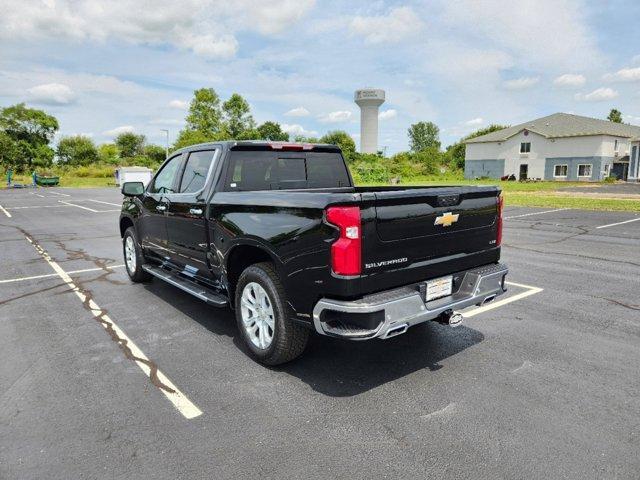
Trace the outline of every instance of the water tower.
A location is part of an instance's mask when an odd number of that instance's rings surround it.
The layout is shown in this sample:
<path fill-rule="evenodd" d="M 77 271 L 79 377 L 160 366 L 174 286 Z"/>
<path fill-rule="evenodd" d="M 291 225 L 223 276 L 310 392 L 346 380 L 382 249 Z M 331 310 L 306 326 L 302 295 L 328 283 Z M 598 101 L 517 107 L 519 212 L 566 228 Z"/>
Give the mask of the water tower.
<path fill-rule="evenodd" d="M 355 92 L 354 100 L 361 110 L 361 126 L 360 149 L 360 153 L 377 153 L 378 147 L 378 115 L 379 107 L 385 102 L 385 94 L 384 90 L 378 89 L 360 89 Z"/>

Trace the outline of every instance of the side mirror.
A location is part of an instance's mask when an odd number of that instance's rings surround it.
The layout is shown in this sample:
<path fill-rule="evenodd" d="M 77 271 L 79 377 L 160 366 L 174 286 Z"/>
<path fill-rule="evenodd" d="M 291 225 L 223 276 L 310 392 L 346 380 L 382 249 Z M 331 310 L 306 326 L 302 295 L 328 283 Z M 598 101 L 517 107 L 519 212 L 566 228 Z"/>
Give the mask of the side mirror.
<path fill-rule="evenodd" d="M 145 190 L 144 184 L 141 182 L 125 182 L 122 186 L 121 193 L 125 196 L 130 197 L 134 197 L 139 196 L 143 194 Z"/>

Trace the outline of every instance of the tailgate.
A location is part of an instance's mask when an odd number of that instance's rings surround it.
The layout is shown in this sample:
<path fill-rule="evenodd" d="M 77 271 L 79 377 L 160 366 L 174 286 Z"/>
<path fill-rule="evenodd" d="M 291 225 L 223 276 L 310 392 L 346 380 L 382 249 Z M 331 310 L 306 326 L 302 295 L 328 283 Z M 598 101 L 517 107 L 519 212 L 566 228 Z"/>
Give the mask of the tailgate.
<path fill-rule="evenodd" d="M 500 191 L 494 187 L 437 187 L 373 192 L 375 217 L 370 219 L 364 228 L 363 249 L 363 275 L 377 276 L 376 282 L 386 287 L 405 284 L 459 271 L 487 263 L 498 256 L 496 243 L 498 211 L 497 200 Z M 384 272 L 397 272 L 392 277 Z"/>

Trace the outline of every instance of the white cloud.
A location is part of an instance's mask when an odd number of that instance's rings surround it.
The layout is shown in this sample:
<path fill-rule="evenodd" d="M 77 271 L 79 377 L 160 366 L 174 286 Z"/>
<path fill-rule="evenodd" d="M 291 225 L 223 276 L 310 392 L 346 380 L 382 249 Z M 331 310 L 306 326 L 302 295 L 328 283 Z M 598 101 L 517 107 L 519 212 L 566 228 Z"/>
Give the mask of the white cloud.
<path fill-rule="evenodd" d="M 621 69 L 614 73 L 609 73 L 604 75 L 603 79 L 607 81 L 618 82 L 635 82 L 640 81 L 640 67 L 635 68 L 627 68 Z"/>
<path fill-rule="evenodd" d="M 363 36 L 366 43 L 374 44 L 390 42 L 397 42 L 416 34 L 422 29 L 423 23 L 411 7 L 398 7 L 390 10 L 386 15 L 370 16 L 366 17 L 360 16 L 356 16 L 350 24 L 350 28 L 353 33 Z"/>
<path fill-rule="evenodd" d="M 288 133 L 293 136 L 303 135 L 304 136 L 317 136 L 319 132 L 311 130 L 305 130 L 301 125 L 297 124 L 282 124 L 281 127 L 284 132 Z"/>
<path fill-rule="evenodd" d="M 304 117 L 309 115 L 310 113 L 307 109 L 301 106 L 292 109 L 284 113 L 285 116 L 296 117 Z"/>
<path fill-rule="evenodd" d="M 517 58 L 521 58 L 528 66 L 568 68 L 590 67 L 601 60 L 602 56 L 596 45 L 597 36 L 591 30 L 588 16 L 589 12 L 587 6 L 581 0 L 524 0 L 516 2 L 505 2 L 501 0 L 458 0 L 442 2 L 443 12 L 442 20 L 453 29 L 482 44 L 491 43 L 498 49 L 512 54 Z M 426 11 L 433 10 L 432 4 L 427 4 Z M 530 27 L 535 25 L 535 33 Z"/>
<path fill-rule="evenodd" d="M 391 119 L 397 117 L 397 111 L 394 109 L 389 109 L 379 113 L 378 117 L 380 120 L 384 120 Z"/>
<path fill-rule="evenodd" d="M 125 126 L 120 126 L 113 129 L 102 132 L 102 135 L 111 137 L 115 137 L 123 133 L 127 133 L 134 132 L 135 130 L 134 126 L 128 125 L 123 125 Z"/>
<path fill-rule="evenodd" d="M 149 125 L 170 126 L 181 126 L 185 124 L 185 120 L 183 119 L 168 119 L 159 118 L 148 121 Z"/>
<path fill-rule="evenodd" d="M 183 0 L 178 2 L 171 0 L 142 1 L 138 0 L 112 0 L 106 4 L 88 0 L 47 0 L 49 1 L 3 2 L 0 24 L 0 38 L 25 40 L 30 41 L 47 38 L 102 42 L 113 39 L 135 44 L 160 45 L 170 45 L 191 51 L 205 58 L 228 58 L 234 56 L 238 48 L 238 43 L 234 35 L 237 30 L 252 30 L 267 35 L 276 33 L 300 20 L 315 5 L 315 0 L 273 0 L 268 2 L 257 0 L 237 0 L 230 2 L 223 0 Z"/>
<path fill-rule="evenodd" d="M 591 102 L 596 102 L 600 101 L 609 100 L 618 97 L 618 92 L 610 88 L 606 87 L 601 87 L 587 94 L 578 93 L 574 96 L 576 100 Z"/>
<path fill-rule="evenodd" d="M 482 125 L 484 122 L 483 118 L 478 117 L 467 121 L 466 120 L 465 125 L 470 126 L 475 126 Z"/>
<path fill-rule="evenodd" d="M 504 82 L 504 87 L 509 90 L 524 90 L 532 87 L 539 83 L 539 77 L 522 77 L 520 78 L 508 80 Z"/>
<path fill-rule="evenodd" d="M 71 103 L 75 100 L 75 94 L 71 88 L 67 85 L 59 83 L 48 83 L 35 86 L 27 90 L 30 100 L 39 103 L 57 105 L 65 105 Z"/>
<path fill-rule="evenodd" d="M 177 99 L 176 99 L 169 101 L 169 107 L 172 108 L 182 110 L 187 109 L 189 105 L 189 102 Z"/>
<path fill-rule="evenodd" d="M 564 74 L 554 79 L 554 85 L 561 87 L 579 87 L 583 86 L 586 82 L 586 77 L 581 74 Z"/>
<path fill-rule="evenodd" d="M 323 115 L 319 116 L 319 121 L 326 123 L 336 123 L 345 122 L 349 120 L 352 116 L 352 111 L 336 111 Z"/>

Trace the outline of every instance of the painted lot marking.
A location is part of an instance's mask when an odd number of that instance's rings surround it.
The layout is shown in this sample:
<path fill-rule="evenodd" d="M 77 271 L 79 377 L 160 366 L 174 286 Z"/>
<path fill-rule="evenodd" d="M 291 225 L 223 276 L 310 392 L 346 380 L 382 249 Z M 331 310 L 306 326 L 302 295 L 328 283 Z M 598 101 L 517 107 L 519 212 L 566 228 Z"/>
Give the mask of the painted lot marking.
<path fill-rule="evenodd" d="M 486 305 L 474 308 L 471 310 L 462 312 L 464 317 L 472 317 L 481 313 L 495 309 L 538 293 L 543 292 L 542 288 L 511 282 L 504 282 L 508 285 L 526 289 L 525 291 L 498 301 L 494 301 Z"/>
<path fill-rule="evenodd" d="M 11 283 L 43 278 L 56 277 L 59 275 L 55 273 L 53 274 L 47 274 L 16 278 L 10 279 L 0 280 L 0 284 Z M 108 271 L 113 269 L 120 268 L 124 267 L 124 264 L 117 264 L 119 265 L 114 265 L 104 268 L 93 268 L 77 270 L 67 272 L 69 275 L 88 272 L 101 271 L 107 270 Z"/>
<path fill-rule="evenodd" d="M 73 206 L 82 209 L 89 211 L 93 213 L 104 213 L 111 212 L 120 211 L 119 209 L 117 210 L 113 209 L 109 210 L 97 210 L 68 202 L 63 200 L 58 200 L 58 202 L 69 206 Z"/>
<path fill-rule="evenodd" d="M 620 222 L 604 225 L 596 227 L 596 229 L 600 229 L 607 228 L 619 225 L 621 225 L 638 221 L 640 221 L 640 217 L 637 218 L 628 220 Z"/>
<path fill-rule="evenodd" d="M 89 199 L 86 200 L 97 203 L 109 205 L 121 207 L 123 205 L 121 204 L 97 200 Z"/>
<path fill-rule="evenodd" d="M 0 205 L 0 211 L 1 211 L 9 218 L 13 217 L 12 216 L 5 208 Z"/>
<path fill-rule="evenodd" d="M 7 207 L 7 210 L 18 210 L 24 209 L 45 208 L 62 208 L 71 206 L 69 205 L 65 205 L 59 204 L 57 205 L 39 205 L 25 206 L 11 207 Z"/>
<path fill-rule="evenodd" d="M 45 198 L 45 196 L 37 193 L 32 192 L 28 192 L 31 194 L 37 196 L 41 198 Z"/>
<path fill-rule="evenodd" d="M 104 310 L 95 303 L 88 292 L 75 285 L 68 272 L 64 271 L 35 240 L 25 234 L 26 240 L 30 242 L 42 257 L 81 301 L 85 307 L 89 309 L 98 322 L 102 325 L 110 336 L 119 346 L 127 358 L 132 359 L 152 382 L 185 418 L 190 419 L 200 416 L 203 412 L 184 395 L 171 381 L 140 349 L 126 334 L 121 328 L 117 326 Z"/>
<path fill-rule="evenodd" d="M 519 215 L 509 216 L 504 217 L 505 219 L 509 219 L 526 217 L 534 215 L 544 214 L 549 213 L 567 210 L 569 210 L 569 208 L 558 208 L 560 209 L 555 209 L 537 212 L 528 213 Z"/>
<path fill-rule="evenodd" d="M 55 191 L 51 191 L 47 192 L 50 193 L 56 195 L 68 197 L 72 196 L 71 195 L 57 192 Z"/>

